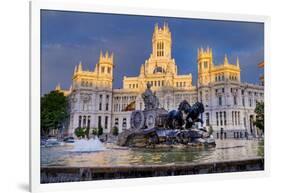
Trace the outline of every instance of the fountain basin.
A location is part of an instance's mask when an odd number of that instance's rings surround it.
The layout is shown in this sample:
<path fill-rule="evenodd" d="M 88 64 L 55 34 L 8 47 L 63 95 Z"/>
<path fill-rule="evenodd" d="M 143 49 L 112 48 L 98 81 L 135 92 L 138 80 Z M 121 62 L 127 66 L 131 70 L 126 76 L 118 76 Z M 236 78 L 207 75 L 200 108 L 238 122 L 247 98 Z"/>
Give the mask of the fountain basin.
<path fill-rule="evenodd" d="M 75 140 L 73 145 L 73 149 L 69 150 L 72 152 L 93 152 L 102 151 L 106 149 L 100 140 L 96 136 L 96 138 L 87 139 L 83 139 Z"/>

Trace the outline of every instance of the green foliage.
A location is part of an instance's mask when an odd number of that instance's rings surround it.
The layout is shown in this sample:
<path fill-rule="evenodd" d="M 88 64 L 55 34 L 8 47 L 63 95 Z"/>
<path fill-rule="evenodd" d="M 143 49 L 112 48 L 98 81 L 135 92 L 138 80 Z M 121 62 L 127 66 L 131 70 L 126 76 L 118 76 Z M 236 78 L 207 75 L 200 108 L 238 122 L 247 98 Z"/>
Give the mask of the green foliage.
<path fill-rule="evenodd" d="M 57 91 L 51 91 L 50 93 L 46 94 L 42 97 L 41 98 L 41 130 L 42 134 L 47 135 L 51 129 L 58 129 L 60 125 L 64 122 L 67 117 L 67 98 L 61 92 Z"/>
<path fill-rule="evenodd" d="M 86 128 L 82 128 L 78 127 L 79 128 L 76 128 L 74 132 L 77 137 L 80 138 L 84 138 L 86 135 Z"/>
<path fill-rule="evenodd" d="M 100 127 L 98 129 L 98 136 L 102 135 L 103 133 L 103 129 L 104 128 Z"/>
<path fill-rule="evenodd" d="M 115 136 L 117 136 L 119 133 L 118 127 L 116 126 L 115 125 L 112 129 L 112 134 Z"/>
<path fill-rule="evenodd" d="M 257 102 L 255 110 L 256 115 L 256 119 L 254 123 L 254 125 L 260 129 L 262 131 L 264 131 L 264 102 Z"/>
<path fill-rule="evenodd" d="M 92 130 L 92 134 L 96 136 L 98 133 L 98 129 L 97 128 L 93 128 Z"/>

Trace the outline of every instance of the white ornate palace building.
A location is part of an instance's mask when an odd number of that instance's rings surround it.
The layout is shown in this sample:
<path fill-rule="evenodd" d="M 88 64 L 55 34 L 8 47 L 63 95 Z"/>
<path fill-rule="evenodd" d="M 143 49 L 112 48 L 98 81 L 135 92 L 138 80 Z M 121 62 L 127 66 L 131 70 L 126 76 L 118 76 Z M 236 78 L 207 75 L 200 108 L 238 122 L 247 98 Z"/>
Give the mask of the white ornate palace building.
<path fill-rule="evenodd" d="M 145 108 L 141 95 L 146 88 L 146 83 L 150 82 L 160 101 L 160 106 L 168 110 L 176 109 L 181 101 L 185 99 L 191 104 L 201 100 L 206 108 L 203 117 L 204 122 L 203 127 L 213 128 L 215 137 L 232 138 L 242 138 L 247 135 L 256 136 L 258 132 L 253 123 L 255 116 L 254 111 L 257 101 L 264 101 L 264 86 L 245 83 L 240 82 L 240 67 L 238 58 L 234 64 L 230 63 L 225 55 L 223 64 L 213 64 L 213 58 L 212 49 L 198 49 L 197 63 L 198 69 L 198 76 L 197 87 L 192 82 L 192 74 L 179 75 L 175 60 L 172 56 L 172 44 L 171 33 L 167 24 L 161 28 L 156 24 L 152 38 L 152 52 L 149 58 L 141 65 L 139 75 L 135 77 L 123 77 L 123 88 L 119 89 L 114 89 L 112 85 L 114 76 L 113 72 L 114 64 L 113 54 L 105 53 L 104 55 L 101 51 L 99 60 L 95 67 L 94 71 L 87 71 L 82 69 L 82 63 L 78 64 L 75 68 L 72 79 L 72 84 L 69 90 L 62 90 L 59 85 L 55 89 L 65 93 L 69 100 L 69 109 L 70 115 L 67 128 L 67 134 L 72 135 L 77 127 L 103 128 L 104 133 L 109 133 L 114 126 L 117 126 L 120 132 L 124 129 L 130 128 L 130 115 L 132 110 Z"/>

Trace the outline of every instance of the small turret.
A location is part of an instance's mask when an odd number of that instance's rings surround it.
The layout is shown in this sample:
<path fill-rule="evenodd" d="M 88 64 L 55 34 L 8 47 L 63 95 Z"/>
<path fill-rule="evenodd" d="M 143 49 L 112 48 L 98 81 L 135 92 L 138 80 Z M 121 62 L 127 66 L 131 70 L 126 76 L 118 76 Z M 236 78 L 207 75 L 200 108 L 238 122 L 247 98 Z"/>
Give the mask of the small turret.
<path fill-rule="evenodd" d="M 210 72 L 213 66 L 213 56 L 212 49 L 208 47 L 205 49 L 202 48 L 198 49 L 197 63 L 198 65 L 198 83 L 201 85 L 207 85 L 211 80 L 210 76 Z"/>

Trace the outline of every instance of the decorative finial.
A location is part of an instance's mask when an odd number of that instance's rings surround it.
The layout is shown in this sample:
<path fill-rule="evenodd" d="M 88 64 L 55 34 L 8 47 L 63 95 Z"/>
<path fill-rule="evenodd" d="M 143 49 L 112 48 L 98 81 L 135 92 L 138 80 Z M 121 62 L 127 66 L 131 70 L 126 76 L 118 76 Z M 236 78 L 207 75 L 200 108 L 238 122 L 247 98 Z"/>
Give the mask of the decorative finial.
<path fill-rule="evenodd" d="M 226 53 L 224 59 L 224 64 L 228 64 L 228 59 Z"/>
<path fill-rule="evenodd" d="M 100 60 L 103 56 L 102 50 L 101 49 L 100 52 Z"/>
<path fill-rule="evenodd" d="M 167 30 L 168 32 L 169 28 L 168 23 L 165 21 L 164 22 L 164 30 Z"/>
<path fill-rule="evenodd" d="M 59 83 L 58 83 L 56 87 L 55 88 L 56 91 L 60 91 L 61 89 L 61 87 Z"/>
<path fill-rule="evenodd" d="M 158 23 L 156 23 L 154 27 L 154 30 L 157 31 L 158 31 Z"/>
<path fill-rule="evenodd" d="M 237 55 L 236 64 L 239 68 L 240 64 L 239 61 L 239 57 Z"/>
<path fill-rule="evenodd" d="M 80 60 L 78 67 L 77 72 L 83 71 L 82 66 L 82 62 Z"/>

